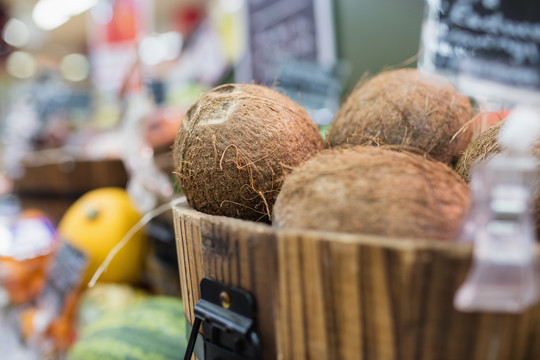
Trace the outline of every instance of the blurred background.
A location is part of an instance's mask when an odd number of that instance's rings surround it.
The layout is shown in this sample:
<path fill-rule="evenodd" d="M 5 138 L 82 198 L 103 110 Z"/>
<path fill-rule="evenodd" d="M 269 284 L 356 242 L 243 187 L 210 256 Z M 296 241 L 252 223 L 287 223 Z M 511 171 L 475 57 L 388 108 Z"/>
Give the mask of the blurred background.
<path fill-rule="evenodd" d="M 229 82 L 253 82 L 275 87 L 303 105 L 320 127 L 323 136 L 342 100 L 364 74 L 377 72 L 388 66 L 414 66 L 419 45 L 423 8 L 422 0 L 215 0 L 0 0 L 0 194 L 15 194 L 26 206 L 46 211 L 56 224 L 71 203 L 88 190 L 105 186 L 125 186 L 143 212 L 170 198 L 179 189 L 174 178 L 170 149 L 185 111 L 201 93 L 217 85 Z"/>
<path fill-rule="evenodd" d="M 415 56 L 418 50 L 420 29 L 423 13 L 423 2 L 419 0 L 396 1 L 352 0 L 98 0 L 64 1 L 60 0 L 0 0 L 0 115 L 3 133 L 9 132 L 16 118 L 33 116 L 35 124 L 26 124 L 25 134 L 32 137 L 31 147 L 48 148 L 63 145 L 88 145 L 88 132 L 113 128 L 125 120 L 125 106 L 128 98 L 135 92 L 143 92 L 160 112 L 148 118 L 165 117 L 179 121 L 185 109 L 201 91 L 225 82 L 256 82 L 282 87 L 293 99 L 302 94 L 302 104 L 309 109 L 321 126 L 330 122 L 336 105 L 365 72 L 376 72 L 387 66 L 397 65 Z M 84 155 L 101 156 L 103 152 L 116 152 L 93 144 Z M 156 133 L 148 133 L 146 139 L 154 146 L 166 141 Z M 168 131 L 174 133 L 172 125 Z"/>
<path fill-rule="evenodd" d="M 121 157 L 124 150 L 117 142 L 103 134 L 119 128 L 132 121 L 142 126 L 143 142 L 159 152 L 170 145 L 185 110 L 201 92 L 225 82 L 253 82 L 276 86 L 307 108 L 316 122 L 323 126 L 329 123 L 342 98 L 366 72 L 375 73 L 388 66 L 403 64 L 413 65 L 418 48 L 423 9 L 423 1 L 328 0 L 83 0 L 75 2 L 66 0 L 0 0 L 0 124 L 2 151 L 0 171 L 13 180 L 24 176 L 21 162 L 28 151 L 58 148 L 70 149 L 68 155 L 83 158 Z M 129 102 L 135 97 L 144 98 L 146 105 L 132 111 Z M 166 167 L 167 159 L 159 159 L 162 166 Z M 128 117 L 143 118 L 140 122 Z"/>
<path fill-rule="evenodd" d="M 74 205 L 82 196 L 94 190 L 113 187 L 125 189 L 140 215 L 134 217 L 131 209 L 117 192 L 106 191 L 91 195 L 92 200 L 104 201 L 108 209 L 114 209 L 114 224 L 125 224 L 115 232 L 122 235 L 146 213 L 180 195 L 170 150 L 184 114 L 198 96 L 212 87 L 229 82 L 252 82 L 275 87 L 303 105 L 319 126 L 323 136 L 341 102 L 363 75 L 394 66 L 416 66 L 424 7 L 423 0 L 30 0 L 0 0 L 0 306 L 38 304 L 45 288 L 56 280 L 50 274 L 49 254 L 58 251 L 59 239 L 89 246 L 86 255 L 97 264 L 123 236 L 112 237 L 111 225 L 95 219 L 96 211 L 74 218 L 65 216 L 71 208 L 85 209 L 86 203 Z M 145 227 L 143 245 L 151 248 L 135 266 L 141 277 L 126 279 L 110 271 L 111 282 L 140 286 L 154 293 L 179 297 L 178 269 L 172 216 L 168 211 L 156 217 Z M 61 297 L 58 317 L 64 320 L 51 324 L 69 329 L 53 336 L 53 343 L 63 351 L 72 342 L 71 327 L 75 305 L 65 301 L 69 286 Z M 8 339 L 2 329 L 2 314 L 0 310 L 0 337 Z M 36 267 L 36 258 L 45 261 Z M 62 257 L 56 257 L 56 264 L 62 263 Z M 76 280 L 70 286 L 77 289 Z"/>
<path fill-rule="evenodd" d="M 75 2 L 64 0 L 0 0 L 0 127 L 2 154 L 0 172 L 12 179 L 23 178 L 22 159 L 28 151 L 63 147 L 71 152 L 67 155 L 83 158 L 121 157 L 122 147 L 109 136 L 102 134 L 133 121 L 142 127 L 143 141 L 159 153 L 169 145 L 186 109 L 201 92 L 225 82 L 253 82 L 276 86 L 306 107 L 316 122 L 323 127 L 329 123 L 342 98 L 366 72 L 375 73 L 388 66 L 403 64 L 413 65 L 418 48 L 423 9 L 423 1 L 329 0 L 84 0 Z M 135 110 L 135 116 L 129 109 L 130 100 L 137 96 L 144 98 L 147 104 Z M 156 161 L 166 169 L 168 159 L 164 155 Z M 143 120 L 126 119 L 132 115 Z M 43 155 L 61 156 L 54 152 Z"/>

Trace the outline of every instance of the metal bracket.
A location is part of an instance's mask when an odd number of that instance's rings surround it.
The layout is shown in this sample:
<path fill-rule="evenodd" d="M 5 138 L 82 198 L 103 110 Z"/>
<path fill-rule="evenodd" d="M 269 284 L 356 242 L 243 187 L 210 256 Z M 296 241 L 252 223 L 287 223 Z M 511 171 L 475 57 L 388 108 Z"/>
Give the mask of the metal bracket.
<path fill-rule="evenodd" d="M 261 360 L 260 340 L 255 330 L 255 304 L 253 298 L 247 291 L 226 285 L 208 278 L 203 278 L 200 285 L 201 291 L 201 298 L 194 307 L 195 319 L 188 343 L 184 359 L 189 360 L 192 354 L 201 324 L 203 328 L 204 352 L 204 360 Z"/>

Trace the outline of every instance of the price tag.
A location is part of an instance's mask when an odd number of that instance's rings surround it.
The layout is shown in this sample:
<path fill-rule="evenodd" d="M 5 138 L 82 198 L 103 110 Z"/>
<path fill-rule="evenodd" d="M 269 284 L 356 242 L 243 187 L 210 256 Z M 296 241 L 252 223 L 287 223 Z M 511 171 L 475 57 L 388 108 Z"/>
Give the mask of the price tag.
<path fill-rule="evenodd" d="M 528 210 L 531 196 L 535 190 L 538 172 L 536 159 L 528 156 L 519 157 L 514 155 L 498 154 L 485 163 L 481 163 L 474 168 L 471 184 L 473 206 L 465 219 L 459 241 L 475 241 L 473 265 L 464 283 L 457 292 L 454 302 L 457 309 L 464 311 L 484 311 L 518 313 L 538 302 L 539 290 L 537 278 L 536 253 L 536 229 L 532 215 Z"/>
<path fill-rule="evenodd" d="M 421 68 L 438 72 L 454 80 L 460 90 L 470 95 L 490 98 L 495 100 L 534 104 L 540 103 L 540 2 L 536 0 L 427 0 L 427 14 L 423 25 L 422 36 L 423 53 L 419 62 Z"/>
<path fill-rule="evenodd" d="M 88 258 L 84 253 L 68 243 L 63 242 L 57 252 L 55 260 L 48 276 L 48 280 L 41 296 L 41 303 L 54 304 L 52 310 L 59 314 L 61 313 L 66 299 L 69 294 L 77 290 L 82 280 L 88 264 Z"/>

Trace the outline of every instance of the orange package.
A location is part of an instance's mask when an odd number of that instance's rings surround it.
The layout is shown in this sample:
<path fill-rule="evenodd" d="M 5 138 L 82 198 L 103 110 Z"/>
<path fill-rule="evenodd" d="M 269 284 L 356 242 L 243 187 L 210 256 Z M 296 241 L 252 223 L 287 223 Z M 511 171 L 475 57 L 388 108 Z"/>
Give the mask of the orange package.
<path fill-rule="evenodd" d="M 12 221 L 3 224 L 0 245 L 0 285 L 7 293 L 9 302 L 16 305 L 20 305 L 34 300 L 41 291 L 45 283 L 51 259 L 58 242 L 55 229 L 50 220 L 44 213 L 34 210 L 26 210 Z"/>
<path fill-rule="evenodd" d="M 79 298 L 82 282 L 88 263 L 88 258 L 84 253 L 70 244 L 63 241 L 55 252 L 45 284 L 37 299 L 32 306 L 22 309 L 19 319 L 21 334 L 27 343 L 47 353 L 53 352 L 49 355 L 61 354 L 66 351 L 75 339 L 74 317 Z"/>

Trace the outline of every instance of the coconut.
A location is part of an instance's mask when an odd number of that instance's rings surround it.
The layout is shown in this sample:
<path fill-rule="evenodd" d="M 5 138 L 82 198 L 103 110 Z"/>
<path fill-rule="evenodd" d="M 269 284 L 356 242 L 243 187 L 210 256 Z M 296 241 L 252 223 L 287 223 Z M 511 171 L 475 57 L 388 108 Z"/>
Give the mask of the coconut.
<path fill-rule="evenodd" d="M 357 147 L 325 150 L 294 170 L 286 179 L 275 204 L 273 226 L 280 228 L 293 228 L 352 233 L 379 235 L 389 237 L 438 240 L 451 240 L 469 204 L 469 191 L 465 182 L 450 168 L 441 162 L 429 160 L 421 156 L 404 151 L 400 152 L 380 147 L 356 146 Z"/>
<path fill-rule="evenodd" d="M 453 162 L 469 143 L 471 138 L 471 130 L 467 123 L 474 115 L 469 99 L 457 92 L 450 82 L 439 76 L 425 74 L 416 69 L 409 68 L 383 72 L 366 81 L 361 81 L 340 108 L 331 127 L 329 134 L 330 145 L 335 147 L 350 144 L 378 144 L 397 145 L 407 148 L 416 148 L 438 160 L 447 163 Z"/>
<path fill-rule="evenodd" d="M 473 140 L 465 150 L 458 160 L 455 167 L 456 172 L 467 182 L 470 182 L 471 174 L 471 170 L 474 165 L 487 160 L 497 154 L 502 152 L 503 150 L 502 146 L 498 143 L 498 136 L 501 128 L 504 123 L 504 120 L 497 123 L 486 130 Z"/>
<path fill-rule="evenodd" d="M 208 214 L 229 216 L 243 219 L 269 221 L 271 218 L 272 208 L 284 178 L 295 167 L 324 147 L 323 142 L 317 127 L 309 117 L 304 109 L 289 98 L 270 88 L 249 84 L 227 84 L 215 88 L 203 95 L 188 110 L 177 135 L 173 148 L 176 175 L 189 203 L 194 209 Z"/>

